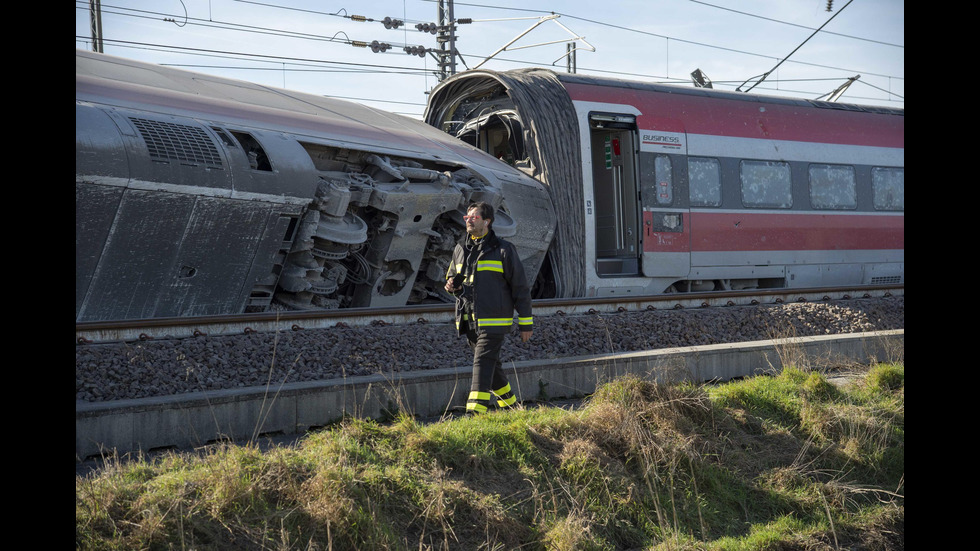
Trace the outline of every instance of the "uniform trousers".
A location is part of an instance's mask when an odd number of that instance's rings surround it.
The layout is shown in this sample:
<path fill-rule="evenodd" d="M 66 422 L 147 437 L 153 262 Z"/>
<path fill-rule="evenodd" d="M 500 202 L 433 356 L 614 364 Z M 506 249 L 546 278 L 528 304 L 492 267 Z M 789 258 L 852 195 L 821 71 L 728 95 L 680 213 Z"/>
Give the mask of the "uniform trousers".
<path fill-rule="evenodd" d="M 473 374 L 471 386 L 471 391 L 487 392 L 505 387 L 508 381 L 503 371 L 500 359 L 500 353 L 506 334 L 491 334 L 484 332 L 477 333 L 471 329 L 466 332 L 468 343 L 474 354 L 473 365 Z"/>
<path fill-rule="evenodd" d="M 496 395 L 498 407 L 511 407 L 516 401 L 516 397 L 513 393 L 501 365 L 500 353 L 506 334 L 492 334 L 484 332 L 477 332 L 467 327 L 466 335 L 468 343 L 474 354 L 471 390 L 467 403 L 467 412 L 480 413 L 487 411 L 491 394 Z"/>

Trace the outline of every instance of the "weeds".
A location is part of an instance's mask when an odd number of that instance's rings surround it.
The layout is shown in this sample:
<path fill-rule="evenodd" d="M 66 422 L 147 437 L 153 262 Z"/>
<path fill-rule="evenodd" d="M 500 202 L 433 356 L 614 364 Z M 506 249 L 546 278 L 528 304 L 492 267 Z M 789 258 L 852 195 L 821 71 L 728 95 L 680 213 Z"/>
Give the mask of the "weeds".
<path fill-rule="evenodd" d="M 547 406 L 423 423 L 403 412 L 384 423 L 352 417 L 306 436 L 298 445 L 261 452 L 254 446 L 217 445 L 200 457 L 173 453 L 156 459 L 109 464 L 97 475 L 76 478 L 76 547 L 80 549 L 315 549 L 494 550 L 731 549 L 836 548 L 899 549 L 904 547 L 904 365 L 884 364 L 867 369 L 864 377 L 839 388 L 815 370 L 789 367 L 776 374 L 721 385 L 659 384 L 629 377 L 603 384 L 582 408 L 569 411 Z"/>

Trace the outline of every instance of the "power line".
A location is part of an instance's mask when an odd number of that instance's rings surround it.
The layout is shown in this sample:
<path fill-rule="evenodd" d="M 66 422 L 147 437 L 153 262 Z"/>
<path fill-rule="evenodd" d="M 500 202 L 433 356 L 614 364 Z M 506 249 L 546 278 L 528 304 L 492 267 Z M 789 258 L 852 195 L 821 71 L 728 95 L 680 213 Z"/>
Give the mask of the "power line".
<path fill-rule="evenodd" d="M 311 10 L 276 4 L 251 0 L 234 0 L 237 2 L 292 11 L 295 11 L 320 15 L 331 16 L 351 19 L 357 21 L 384 23 L 384 19 L 380 19 L 357 15 L 347 15 L 345 7 L 333 13 L 316 10 Z M 424 20 L 403 20 L 404 22 L 419 23 L 424 23 Z M 344 11 L 342 16 L 340 11 Z"/>
<path fill-rule="evenodd" d="M 350 73 L 395 74 L 424 76 L 429 70 L 415 68 L 298 58 L 232 52 L 156 44 L 131 42 L 118 40 L 108 40 L 117 46 L 157 51 L 188 54 L 214 58 L 275 63 L 290 63 L 290 67 L 256 67 L 178 63 L 167 63 L 163 65 L 187 68 L 204 68 L 252 71 L 276 71 L 323 73 L 337 72 Z M 587 71 L 612 75 L 652 79 L 660 83 L 672 83 L 689 82 L 685 79 L 676 79 L 652 74 L 617 71 L 586 67 Z M 357 101 L 371 101 L 387 103 L 424 106 L 422 103 L 331 95 L 324 96 Z M 806 82 L 834 82 L 840 80 L 835 78 L 780 79 L 779 83 Z M 499 61 L 526 66 L 535 64 L 522 60 L 503 58 L 495 58 Z M 715 85 L 737 86 L 741 81 L 712 80 Z M 788 93 L 813 94 L 810 91 L 770 88 L 763 88 Z M 320 65 L 341 65 L 338 67 L 320 67 Z M 304 64 L 313 64 L 307 68 Z M 76 39 L 84 39 L 76 35 Z M 174 50 L 189 50 L 184 52 Z"/>
<path fill-rule="evenodd" d="M 180 51 L 205 55 L 212 55 L 237 56 L 237 58 L 271 62 L 308 63 L 362 67 L 377 69 L 388 69 L 397 70 L 404 74 L 423 74 L 427 72 L 411 67 L 405 67 L 349 62 L 334 61 L 309 58 L 289 57 L 277 55 L 258 54 L 238 52 L 232 52 L 212 49 L 138 42 L 110 39 L 104 41 L 120 45 L 139 47 L 157 51 Z M 88 37 L 76 36 L 76 40 L 85 41 Z"/>
<path fill-rule="evenodd" d="M 423 76 L 428 72 L 413 68 L 388 66 L 356 63 L 271 56 L 186 47 L 115 40 L 105 40 L 115 46 L 173 53 L 178 53 L 223 59 L 232 59 L 246 61 L 273 62 L 279 63 L 286 62 L 301 66 L 288 68 L 276 67 L 246 67 L 240 66 L 167 63 L 161 65 L 192 69 L 197 68 L 223 69 L 255 71 L 320 72 L 364 73 L 377 74 L 393 74 Z M 426 107 L 424 103 L 372 98 L 343 96 L 328 94 L 320 94 L 320 96 L 362 102 L 369 102 Z M 340 65 L 340 67 L 301 67 L 305 63 Z M 408 113 L 392 111 L 397 114 L 412 115 L 420 115 L 421 113 Z M 76 40 L 84 41 L 85 37 L 76 36 Z"/>
<path fill-rule="evenodd" d="M 234 56 L 241 60 L 291 65 L 274 68 L 262 67 L 254 68 L 211 66 L 224 69 L 297 72 L 320 72 L 422 75 L 440 74 L 430 69 L 379 64 L 346 62 L 272 55 L 246 54 L 217 50 L 113 40 L 105 41 L 123 47 L 154 49 L 217 57 Z M 262 26 L 248 25 L 210 19 L 188 18 L 183 14 L 176 16 L 164 13 L 125 7 L 111 6 L 108 13 L 119 16 L 165 21 L 178 16 L 188 24 L 227 31 L 317 41 L 347 45 L 370 47 L 369 42 L 349 39 L 345 31 L 339 31 L 330 37 Z M 565 17 L 605 27 L 738 54 L 778 60 L 776 57 L 694 41 L 687 40 L 568 14 L 560 14 Z M 290 7 L 256 0 L 235 0 L 242 3 L 325 16 L 342 17 L 355 21 L 384 23 L 383 20 L 362 16 L 350 16 L 343 8 L 334 13 Z M 579 64 L 578 71 L 651 79 L 659 79 L 672 83 L 688 82 L 688 80 L 645 74 L 583 67 Z M 524 8 L 511 8 L 455 1 L 456 6 L 462 5 L 517 12 L 556 13 Z M 811 67 L 850 72 L 856 70 L 820 64 L 792 60 L 787 62 Z M 516 59 L 494 58 L 500 62 L 546 67 L 546 65 Z M 861 70 L 861 74 L 897 80 L 905 78 Z M 88 1 L 76 0 L 77 9 L 88 8 Z M 744 15 L 786 24 L 792 24 L 740 12 Z M 304 63 L 314 64 L 313 68 L 299 68 Z M 900 96 L 882 88 L 876 88 L 896 97 Z M 718 7 L 704 2 L 691 0 L 709 7 Z M 432 3 L 443 0 L 421 0 Z M 384 49 L 375 49 L 379 53 L 386 53 Z M 482 57 L 467 52 L 467 56 Z M 432 54 L 437 50 L 425 49 Z M 453 50 L 461 59 L 463 55 Z M 777 82 L 793 82 L 784 79 Z M 867 98 L 875 101 L 882 98 Z M 784 88 L 781 92 L 790 92 Z"/>
<path fill-rule="evenodd" d="M 462 5 L 467 6 L 518 12 L 553 14 L 613 29 L 627 31 L 643 35 L 732 53 L 769 59 L 780 60 L 777 56 L 756 53 L 734 48 L 727 47 L 660 34 L 602 21 L 561 12 L 524 8 L 520 8 L 461 2 L 454 2 L 457 6 Z M 832 66 L 809 62 L 791 60 L 790 63 L 826 69 L 839 70 L 851 73 L 860 70 Z M 863 74 L 890 78 L 903 79 L 905 78 L 892 75 L 887 75 L 864 70 L 859 71 Z M 775 20 L 771 21 L 792 25 L 793 24 Z M 433 2 L 439 0 L 420 0 L 426 2 Z"/>
<path fill-rule="evenodd" d="M 318 35 L 268 27 L 262 27 L 214 20 L 210 19 L 190 18 L 183 16 L 187 24 L 208 28 L 214 28 L 231 31 L 278 36 L 308 40 L 339 43 L 349 45 L 356 45 L 358 41 L 350 39 L 344 31 L 339 31 L 329 38 L 324 35 Z M 125 7 L 110 6 L 110 8 L 121 11 L 111 11 L 103 7 L 103 13 L 144 19 L 169 21 L 173 17 L 171 14 Z M 88 9 L 80 7 L 78 0 L 75 5 L 79 9 Z M 321 13 L 326 16 L 334 14 Z M 344 38 L 338 38 L 343 34 Z"/>
<path fill-rule="evenodd" d="M 689 0 L 690 2 L 704 5 L 713 8 L 731 12 L 754 18 L 809 30 L 819 30 L 806 26 L 767 17 L 712 4 L 698 0 Z M 889 46 L 900 48 L 904 49 L 904 45 L 900 45 L 871 39 L 824 30 L 822 33 L 832 35 Z"/>
<path fill-rule="evenodd" d="M 393 47 L 389 42 L 353 40 L 343 31 L 338 31 L 329 39 L 324 36 L 273 28 L 218 21 L 211 19 L 189 18 L 185 13 L 182 17 L 184 22 L 183 26 L 189 24 L 202 27 L 283 37 L 345 44 L 351 46 L 371 49 L 375 53 L 384 53 Z M 361 22 L 374 21 L 381 23 L 388 29 L 397 28 L 404 25 L 405 21 L 387 17 L 378 20 L 360 15 L 348 16 L 345 9 L 332 13 L 295 8 L 255 1 L 236 0 L 243 3 L 320 15 L 342 17 Z M 103 11 L 108 14 L 160 21 L 174 21 L 172 14 L 124 7 L 111 6 L 119 11 Z M 436 51 L 414 43 L 398 44 L 406 54 L 424 57 L 428 53 Z M 429 33 L 430 23 L 416 25 L 419 31 Z M 76 9 L 85 9 L 81 0 L 76 0 Z M 339 14 L 342 10 L 344 15 Z"/>
<path fill-rule="evenodd" d="M 543 13 L 558 13 L 562 16 L 598 25 L 678 42 L 740 54 L 771 59 L 779 61 L 778 57 L 673 37 L 568 14 L 523 8 L 514 8 L 462 2 L 454 2 L 459 5 L 520 12 Z M 369 47 L 369 42 L 350 40 L 342 30 L 328 39 L 322 36 L 265 27 L 261 27 L 198 19 L 193 19 L 195 25 L 247 32 L 305 39 L 310 40 L 332 42 Z M 296 8 L 252 0 L 235 0 L 239 2 L 274 8 L 323 15 L 349 18 L 354 17 L 334 13 Z M 154 19 L 171 15 L 165 13 L 111 6 L 109 7 L 125 11 L 117 12 L 106 12 L 111 14 Z M 846 68 L 795 60 L 791 60 L 790 63 L 819 68 L 852 72 L 858 71 L 852 68 Z M 897 79 L 905 78 L 862 70 L 861 74 Z M 793 24 L 756 16 L 752 16 L 791 25 Z M 83 1 L 76 0 L 76 6 L 81 9 Z M 704 2 L 696 2 L 711 7 L 718 7 Z M 135 12 L 148 15 L 136 15 L 127 12 Z M 421 0 L 427 2 L 437 2 L 440 0 Z M 364 19 L 374 21 L 372 18 L 357 16 Z M 345 34 L 344 40 L 337 37 L 341 34 Z M 406 43 L 405 47 L 415 46 Z M 103 5 L 103 13 L 107 9 Z M 83 9 L 88 9 L 86 4 Z"/>
<path fill-rule="evenodd" d="M 319 72 L 324 73 L 332 72 L 377 74 L 426 75 L 428 71 L 415 68 L 296 58 L 232 52 L 156 44 L 142 43 L 117 40 L 107 40 L 114 45 L 120 47 L 193 55 L 223 59 L 230 59 L 276 63 L 290 63 L 291 67 L 256 67 L 170 63 L 164 65 L 186 68 L 204 68 L 255 71 Z M 637 73 L 590 68 L 586 68 L 587 71 L 612 75 L 652 79 L 661 83 L 671 83 L 688 82 L 686 80 L 642 73 Z M 424 106 L 426 104 L 373 98 L 362 98 L 346 96 L 325 95 L 323 96 L 358 101 Z M 822 79 L 781 79 L 779 83 L 824 81 L 833 82 L 840 79 L 826 78 Z M 815 94 L 811 91 L 762 87 L 766 89 L 784 93 Z M 503 58 L 496 58 L 500 61 L 526 66 L 535 64 L 526 61 Z M 713 84 L 736 86 L 738 81 L 717 81 Z M 901 96 L 867 83 L 861 83 L 896 96 Z M 340 65 L 340 67 L 319 67 L 320 64 L 329 65 Z M 313 63 L 311 68 L 303 68 L 304 63 Z M 857 96 L 857 99 L 881 99 Z M 77 41 L 86 38 L 76 36 Z M 398 113 L 416 115 L 420 113 Z"/>
<path fill-rule="evenodd" d="M 763 77 L 755 84 L 748 88 L 745 92 L 751 91 L 755 87 L 764 80 L 775 70 L 814 36 L 825 26 L 828 24 L 841 13 L 842 13 L 843 9 L 850 5 L 853 0 L 849 0 L 845 7 L 840 9 L 806 39 L 784 58 L 777 63 L 774 67 L 762 75 L 759 76 Z M 735 90 L 737 91 L 741 91 L 741 85 Z M 742 83 L 744 85 L 748 80 Z"/>

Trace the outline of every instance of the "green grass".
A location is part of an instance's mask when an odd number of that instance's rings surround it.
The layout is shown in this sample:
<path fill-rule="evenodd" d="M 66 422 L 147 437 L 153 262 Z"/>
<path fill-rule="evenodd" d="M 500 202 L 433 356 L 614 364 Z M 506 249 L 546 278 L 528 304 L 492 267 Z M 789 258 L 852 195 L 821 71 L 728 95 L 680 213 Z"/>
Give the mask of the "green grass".
<path fill-rule="evenodd" d="M 156 459 L 110 463 L 99 475 L 76 478 L 76 547 L 82 549 L 271 549 L 650 550 L 901 549 L 904 545 L 904 364 L 876 365 L 851 384 L 838 388 L 819 373 L 790 368 L 775 376 L 757 377 L 720 385 L 654 384 L 630 376 L 604 385 L 574 412 L 547 406 L 423 424 L 404 414 L 387 423 L 352 418 L 305 437 L 299 445 L 262 452 L 252 446 L 218 445 L 202 456 L 170 454 Z"/>

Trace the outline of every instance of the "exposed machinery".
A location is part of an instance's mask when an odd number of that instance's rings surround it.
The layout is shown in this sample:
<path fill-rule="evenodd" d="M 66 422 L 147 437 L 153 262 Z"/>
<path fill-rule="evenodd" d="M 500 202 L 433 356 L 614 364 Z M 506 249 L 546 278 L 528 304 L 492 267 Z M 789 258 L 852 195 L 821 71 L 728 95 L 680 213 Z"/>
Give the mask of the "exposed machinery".
<path fill-rule="evenodd" d="M 499 209 L 495 229 L 515 243 L 531 274 L 540 268 L 553 236 L 556 218 L 543 185 L 484 153 L 421 122 L 356 104 L 76 50 L 76 321 L 113 320 L 236 313 L 281 308 L 385 307 L 451 299 L 442 288 L 454 242 L 465 233 L 462 217 L 470 201 L 488 201 Z"/>

